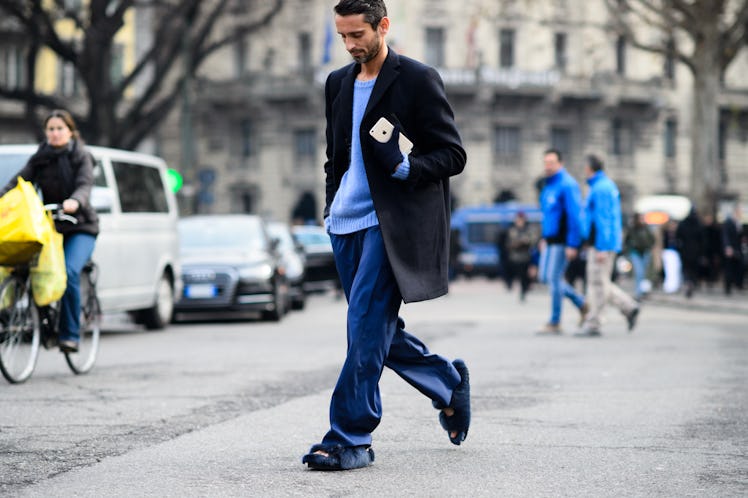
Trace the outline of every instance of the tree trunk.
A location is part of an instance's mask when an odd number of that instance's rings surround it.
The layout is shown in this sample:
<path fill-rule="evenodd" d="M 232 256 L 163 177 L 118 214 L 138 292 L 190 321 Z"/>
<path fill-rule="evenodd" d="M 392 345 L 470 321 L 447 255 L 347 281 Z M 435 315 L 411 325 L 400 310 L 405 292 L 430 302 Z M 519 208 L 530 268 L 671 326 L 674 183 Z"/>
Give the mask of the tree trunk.
<path fill-rule="evenodd" d="M 718 33 L 714 32 L 714 37 L 705 36 L 695 50 L 694 56 L 693 117 L 691 132 L 692 171 L 691 178 L 691 198 L 699 212 L 712 214 L 715 212 L 719 194 L 722 188 L 717 154 L 719 109 L 718 98 L 722 69 L 719 65 Z"/>

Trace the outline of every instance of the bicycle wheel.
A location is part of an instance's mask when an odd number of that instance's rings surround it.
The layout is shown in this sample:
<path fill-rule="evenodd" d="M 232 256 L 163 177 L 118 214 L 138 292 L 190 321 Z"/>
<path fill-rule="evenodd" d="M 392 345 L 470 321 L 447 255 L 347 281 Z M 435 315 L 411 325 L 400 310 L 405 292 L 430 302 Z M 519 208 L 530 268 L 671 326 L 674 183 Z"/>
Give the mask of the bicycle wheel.
<path fill-rule="evenodd" d="M 22 383 L 30 377 L 35 367 L 39 353 L 40 339 L 40 324 L 38 311 L 35 305 L 28 284 L 30 280 L 12 276 L 6 279 L 0 286 L 0 370 L 8 382 L 15 383 Z"/>
<path fill-rule="evenodd" d="M 80 289 L 81 295 L 80 336 L 78 353 L 65 353 L 66 363 L 75 374 L 83 374 L 89 372 L 93 367 L 98 353 L 100 334 L 101 310 L 94 286 L 91 281 L 90 271 L 96 271 L 86 269 L 81 275 Z"/>

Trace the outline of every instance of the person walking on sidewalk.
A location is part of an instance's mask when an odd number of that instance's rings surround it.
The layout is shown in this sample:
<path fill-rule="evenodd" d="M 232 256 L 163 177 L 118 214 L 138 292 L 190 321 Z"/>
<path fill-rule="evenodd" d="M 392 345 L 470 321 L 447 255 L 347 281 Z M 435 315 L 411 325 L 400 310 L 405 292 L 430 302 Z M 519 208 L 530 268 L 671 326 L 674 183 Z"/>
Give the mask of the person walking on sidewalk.
<path fill-rule="evenodd" d="M 530 280 L 529 267 L 531 260 L 533 248 L 537 245 L 538 237 L 536 230 L 532 226 L 528 224 L 525 213 L 520 211 L 515 215 L 513 224 L 507 231 L 506 243 L 507 257 L 507 264 L 511 273 L 512 277 L 517 277 L 520 283 L 520 300 L 524 301 L 530 286 Z"/>
<path fill-rule="evenodd" d="M 651 283 L 647 278 L 646 274 L 650 264 L 652 248 L 655 246 L 655 239 L 654 235 L 644 219 L 644 215 L 640 213 L 635 213 L 633 219 L 632 225 L 626 233 L 624 245 L 625 249 L 628 254 L 633 266 L 635 285 L 635 298 L 640 301 L 651 289 Z"/>
<path fill-rule="evenodd" d="M 332 395 L 329 412 L 330 428 L 319 444 L 314 444 L 301 461 L 316 470 L 344 470 L 368 466 L 373 462 L 372 435 L 383 414 L 378 383 L 385 365 L 429 398 L 439 413 L 439 421 L 453 444 L 458 445 L 466 438 L 470 422 L 469 372 L 463 360 L 450 360 L 430 352 L 420 340 L 405 331 L 405 322 L 398 315 L 401 302 L 424 301 L 448 293 L 449 215 L 449 177 L 461 173 L 467 160 L 441 78 L 435 69 L 398 54 L 384 43 L 391 24 L 383 0 L 342 0 L 334 7 L 336 29 L 355 62 L 331 73 L 325 83 L 327 158 L 324 167 L 326 178 L 325 226 L 332 240 L 335 258 L 347 302 L 347 355 Z M 387 141 L 381 144 L 368 133 L 382 116 L 395 125 Z M 415 144 L 411 153 L 403 152 L 398 144 L 401 133 Z"/>
<path fill-rule="evenodd" d="M 700 269 L 703 263 L 704 257 L 704 243 L 701 220 L 695 207 L 692 207 L 688 215 L 683 220 L 679 222 L 676 231 L 676 240 L 678 250 L 682 264 L 683 282 L 685 289 L 685 294 L 687 298 L 691 298 L 700 280 Z"/>
<path fill-rule="evenodd" d="M 587 314 L 588 308 L 583 296 L 576 292 L 563 278 L 568 261 L 577 257 L 581 241 L 581 195 L 578 183 L 564 168 L 560 151 L 549 148 L 544 155 L 544 170 L 546 178 L 540 197 L 540 203 L 543 216 L 540 248 L 541 252 L 539 267 L 539 280 L 549 286 L 551 297 L 551 315 L 549 320 L 537 333 L 541 335 L 561 333 L 560 323 L 563 297 L 569 298 L 579 310 L 582 318 Z"/>
<path fill-rule="evenodd" d="M 731 295 L 733 286 L 742 291 L 743 287 L 744 273 L 742 243 L 742 237 L 743 229 L 741 221 L 741 210 L 738 203 L 730 215 L 726 219 L 723 224 L 721 234 L 724 259 L 724 273 L 723 277 L 724 281 L 724 291 L 726 295 Z"/>
<path fill-rule="evenodd" d="M 622 249 L 622 220 L 620 204 L 620 194 L 616 185 L 603 171 L 603 162 L 596 155 L 589 155 L 585 167 L 585 172 L 590 189 L 584 206 L 584 233 L 589 247 L 587 267 L 588 295 L 589 311 L 579 332 L 574 335 L 582 337 L 595 337 L 601 335 L 601 316 L 607 302 L 612 302 L 626 317 L 629 331 L 633 330 L 639 311 L 639 306 L 635 299 L 627 294 L 611 280 L 611 274 L 617 253 Z"/>

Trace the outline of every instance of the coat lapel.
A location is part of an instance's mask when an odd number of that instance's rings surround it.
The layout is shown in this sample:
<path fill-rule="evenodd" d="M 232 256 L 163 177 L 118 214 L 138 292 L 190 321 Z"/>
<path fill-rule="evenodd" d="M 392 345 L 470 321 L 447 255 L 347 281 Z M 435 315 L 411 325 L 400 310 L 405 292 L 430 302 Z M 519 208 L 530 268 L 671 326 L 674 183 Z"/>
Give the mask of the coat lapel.
<path fill-rule="evenodd" d="M 395 51 L 390 47 L 388 47 L 388 54 L 378 75 L 377 80 L 371 94 L 364 115 L 364 119 L 368 114 L 374 108 L 390 86 L 395 80 L 399 74 L 399 58 Z"/>

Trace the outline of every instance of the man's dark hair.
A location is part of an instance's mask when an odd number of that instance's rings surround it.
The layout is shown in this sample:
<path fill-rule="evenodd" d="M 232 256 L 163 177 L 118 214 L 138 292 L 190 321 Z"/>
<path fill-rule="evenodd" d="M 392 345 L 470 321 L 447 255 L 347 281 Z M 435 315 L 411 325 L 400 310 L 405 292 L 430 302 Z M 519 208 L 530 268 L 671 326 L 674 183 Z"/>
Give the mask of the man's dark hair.
<path fill-rule="evenodd" d="M 364 20 L 376 30 L 382 18 L 388 15 L 385 4 L 383 0 L 341 0 L 334 8 L 335 13 L 341 16 L 364 14 Z"/>
<path fill-rule="evenodd" d="M 548 148 L 544 153 L 544 155 L 552 154 L 556 155 L 559 162 L 562 162 L 562 155 L 560 151 L 558 149 L 554 148 Z"/>
<path fill-rule="evenodd" d="M 595 155 L 591 154 L 587 156 L 587 162 L 590 168 L 594 172 L 601 171 L 604 167 L 603 161 Z"/>

